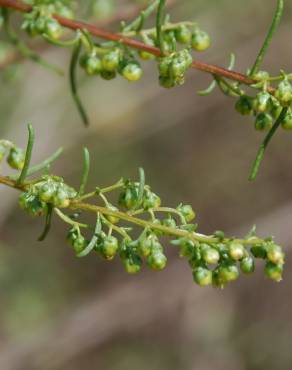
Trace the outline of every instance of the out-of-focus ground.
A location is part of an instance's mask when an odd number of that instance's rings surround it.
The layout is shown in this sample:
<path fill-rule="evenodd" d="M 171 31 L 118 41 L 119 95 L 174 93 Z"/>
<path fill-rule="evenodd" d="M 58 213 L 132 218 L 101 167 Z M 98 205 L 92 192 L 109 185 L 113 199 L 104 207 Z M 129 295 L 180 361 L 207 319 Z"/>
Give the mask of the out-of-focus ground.
<path fill-rule="evenodd" d="M 222 291 L 198 288 L 193 282 L 190 269 L 185 261 L 178 259 L 175 251 L 168 251 L 169 265 L 162 273 L 144 271 L 138 276 L 127 276 L 119 262 L 105 263 L 93 255 L 81 260 L 76 259 L 65 242 L 66 228 L 55 219 L 53 231 L 42 245 L 36 241 L 42 227 L 42 220 L 32 220 L 18 209 L 15 191 L 0 187 L 0 370 L 87 370 L 91 369 L 118 370 L 146 369 L 159 370 L 235 370 L 290 370 L 292 366 L 291 276 L 292 266 L 290 249 L 292 245 L 291 219 L 292 207 L 292 133 L 279 131 L 268 150 L 258 179 L 252 184 L 247 181 L 248 172 L 263 134 L 254 131 L 252 120 L 238 115 L 233 109 L 234 101 L 217 92 L 206 98 L 198 97 L 195 92 L 207 86 L 211 78 L 194 70 L 190 71 L 185 86 L 171 90 L 158 87 L 155 63 L 147 63 L 142 83 L 130 84 L 121 79 L 108 83 L 97 78 L 83 79 L 81 91 L 93 124 L 88 130 L 83 128 L 70 97 L 67 79 L 58 77 L 28 61 L 18 69 L 13 80 L 8 82 L 2 72 L 0 90 L 0 136 L 25 146 L 27 121 L 33 123 L 37 134 L 34 161 L 40 160 L 61 145 L 65 147 L 65 154 L 54 167 L 57 173 L 64 175 L 69 182 L 77 186 L 82 166 L 82 146 L 87 145 L 92 154 L 92 168 L 89 187 L 108 185 L 122 176 L 136 177 L 138 165 L 145 168 L 148 181 L 166 204 L 175 206 L 180 201 L 192 204 L 197 212 L 201 231 L 208 233 L 217 228 L 244 235 L 254 223 L 258 223 L 258 231 L 262 236 L 273 234 L 278 242 L 284 244 L 287 254 L 284 282 L 278 284 L 265 280 L 262 264 L 257 265 L 257 272 Z M 182 1 L 171 10 L 174 19 L 195 19 L 212 35 L 213 47 L 206 53 L 195 57 L 222 65 L 228 64 L 229 53 L 234 52 L 237 58 L 236 69 L 244 72 L 252 63 L 269 26 L 276 1 L 249 0 Z M 281 68 L 290 72 L 292 58 L 291 43 L 292 5 L 287 0 L 285 16 L 263 65 L 276 75 Z M 49 48 L 44 56 L 62 66 L 68 65 L 69 55 L 66 51 Z"/>

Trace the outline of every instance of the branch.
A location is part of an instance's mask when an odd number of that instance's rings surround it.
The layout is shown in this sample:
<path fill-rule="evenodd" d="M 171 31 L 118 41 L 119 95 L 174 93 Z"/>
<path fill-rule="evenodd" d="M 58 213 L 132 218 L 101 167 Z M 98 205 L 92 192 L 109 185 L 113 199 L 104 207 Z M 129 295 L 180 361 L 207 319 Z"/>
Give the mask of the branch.
<path fill-rule="evenodd" d="M 144 9 L 144 5 L 134 6 L 128 8 L 124 11 L 121 11 L 112 16 L 110 16 L 96 22 L 96 26 L 101 27 L 106 27 L 110 25 L 134 18 Z M 4 60 L 0 64 L 0 69 L 4 68 L 8 65 L 15 63 L 21 62 L 26 58 L 22 54 L 17 51 L 13 51 L 8 54 Z M 28 43 L 28 47 L 32 50 L 36 52 L 42 52 L 46 50 L 52 44 L 48 43 L 44 43 L 42 39 L 31 43 Z M 176 0 L 168 0 L 167 5 L 168 7 L 172 7 L 176 2 Z"/>
<path fill-rule="evenodd" d="M 198 233 L 166 226 L 138 218 L 126 212 L 91 204 L 82 202 L 78 198 L 72 200 L 65 208 L 76 211 L 78 210 L 83 211 L 93 212 L 93 213 L 116 218 L 144 228 L 148 228 L 165 234 L 166 235 L 171 235 L 180 238 L 187 238 L 195 242 L 208 243 L 229 242 L 232 240 L 243 244 L 244 245 L 257 245 L 263 243 L 262 239 L 255 237 L 244 239 L 221 239 L 215 236 L 209 236 Z M 29 183 L 20 186 L 14 179 L 0 175 L 0 184 L 19 190 L 24 191 L 30 187 Z M 153 211 L 159 211 L 159 209 L 153 209 Z"/>
<path fill-rule="evenodd" d="M 55 18 L 62 26 L 72 30 L 76 30 L 85 29 L 93 36 L 107 40 L 121 43 L 135 49 L 145 51 L 158 57 L 162 56 L 161 51 L 157 48 L 131 38 L 123 36 L 122 34 L 110 32 L 87 23 L 81 21 L 73 20 L 56 15 Z M 192 65 L 193 68 L 212 75 L 223 77 L 239 82 L 246 85 L 251 85 L 257 82 L 249 77 L 241 73 L 226 69 L 222 67 L 195 60 L 193 60 Z M 22 12 L 31 12 L 31 7 L 16 0 L 0 0 L 0 6 L 13 9 Z"/>

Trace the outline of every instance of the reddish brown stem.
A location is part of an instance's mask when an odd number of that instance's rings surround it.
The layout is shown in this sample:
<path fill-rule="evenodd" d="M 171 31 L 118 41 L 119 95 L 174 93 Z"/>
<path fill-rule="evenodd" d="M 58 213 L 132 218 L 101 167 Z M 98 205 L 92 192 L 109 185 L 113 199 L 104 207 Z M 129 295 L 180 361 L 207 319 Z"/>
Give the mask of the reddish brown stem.
<path fill-rule="evenodd" d="M 73 20 L 56 15 L 55 17 L 62 26 L 72 30 L 85 29 L 94 36 L 107 40 L 120 42 L 132 48 L 146 51 L 158 57 L 162 55 L 159 49 L 145 44 L 137 40 L 115 33 L 101 29 L 95 26 L 81 21 Z M 206 63 L 197 60 L 193 60 L 192 67 L 198 70 L 214 75 L 223 77 L 248 85 L 255 83 L 255 81 L 247 76 L 238 72 L 229 70 L 218 66 Z M 0 0 L 0 6 L 10 8 L 22 12 L 31 12 L 31 7 L 16 0 Z"/>

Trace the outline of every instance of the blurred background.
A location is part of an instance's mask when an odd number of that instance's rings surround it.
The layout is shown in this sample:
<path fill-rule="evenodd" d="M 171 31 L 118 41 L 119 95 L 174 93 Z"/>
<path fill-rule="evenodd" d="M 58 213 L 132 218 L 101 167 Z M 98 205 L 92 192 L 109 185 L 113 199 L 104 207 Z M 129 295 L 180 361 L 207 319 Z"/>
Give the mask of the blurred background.
<path fill-rule="evenodd" d="M 108 263 L 92 256 L 79 260 L 65 242 L 67 228 L 55 218 L 53 231 L 41 245 L 37 240 L 44 221 L 32 219 L 19 210 L 15 191 L 0 187 L 1 212 L 0 217 L 0 370 L 7 370 L 137 370 L 212 370 L 287 370 L 292 368 L 292 330 L 291 311 L 292 307 L 291 216 L 292 208 L 291 133 L 279 131 L 268 150 L 258 178 L 253 184 L 247 180 L 249 170 L 263 135 L 254 130 L 252 119 L 242 117 L 234 111 L 234 102 L 217 91 L 207 98 L 198 97 L 195 92 L 209 85 L 210 77 L 195 70 L 189 71 L 186 85 L 167 91 L 158 86 L 155 62 L 146 62 L 143 80 L 133 85 L 120 78 L 109 83 L 98 78 L 86 78 L 80 74 L 80 91 L 91 119 L 90 129 L 84 129 L 71 99 L 67 79 L 57 76 L 28 60 L 18 67 L 12 66 L 0 72 L 0 136 L 25 147 L 28 121 L 34 125 L 37 137 L 34 153 L 35 164 L 63 145 L 66 152 L 52 168 L 74 186 L 78 184 L 82 167 L 82 146 L 86 145 L 93 156 L 89 187 L 109 185 L 123 176 L 136 178 L 138 166 L 144 167 L 148 182 L 166 205 L 176 206 L 180 202 L 191 203 L 198 214 L 199 229 L 206 234 L 220 228 L 231 234 L 245 235 L 255 222 L 261 236 L 274 235 L 278 243 L 284 245 L 287 253 L 287 263 L 283 282 L 279 284 L 268 281 L 263 274 L 263 266 L 259 263 L 253 277 L 243 277 L 236 283 L 221 291 L 210 288 L 202 289 L 193 283 L 190 269 L 186 261 L 178 259 L 176 251 L 168 251 L 169 263 L 165 271 L 158 273 L 145 270 L 138 276 L 128 276 L 119 261 Z M 230 51 L 237 56 L 236 69 L 243 72 L 252 64 L 270 24 L 276 1 L 250 0 L 179 0 L 169 9 L 173 20 L 194 19 L 211 35 L 213 44 L 210 50 L 202 55 L 194 55 L 199 59 L 224 66 L 228 64 Z M 291 71 L 291 54 L 290 50 L 292 3 L 287 1 L 284 18 L 263 66 L 275 75 L 281 69 Z M 45 58 L 61 66 L 67 66 L 70 58 L 68 51 L 48 46 L 42 53 Z M 115 2 L 117 11 L 123 14 L 135 12 L 137 1 L 119 1 Z M 103 20 L 107 28 L 118 29 L 118 24 L 112 22 L 112 14 L 108 13 Z"/>

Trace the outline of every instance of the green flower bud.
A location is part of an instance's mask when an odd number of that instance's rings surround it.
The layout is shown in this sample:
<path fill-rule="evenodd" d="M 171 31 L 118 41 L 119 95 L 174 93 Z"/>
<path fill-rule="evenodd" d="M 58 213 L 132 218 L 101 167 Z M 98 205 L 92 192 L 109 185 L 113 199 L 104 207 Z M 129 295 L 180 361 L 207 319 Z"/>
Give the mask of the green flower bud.
<path fill-rule="evenodd" d="M 282 80 L 284 81 L 280 82 L 276 91 L 275 94 L 276 99 L 278 99 L 282 106 L 288 106 L 291 104 L 292 100 L 292 87 L 289 81 L 287 80 Z"/>
<path fill-rule="evenodd" d="M 105 71 L 112 72 L 116 71 L 119 65 L 120 61 L 120 52 L 117 48 L 117 50 L 110 51 L 110 52 L 104 55 L 101 61 L 102 65 L 102 67 Z"/>
<path fill-rule="evenodd" d="M 122 74 L 127 80 L 131 82 L 133 81 L 137 81 L 141 79 L 143 72 L 141 68 L 137 63 L 132 62 L 128 64 L 122 69 Z"/>
<path fill-rule="evenodd" d="M 229 282 L 237 280 L 239 276 L 239 272 L 237 266 L 234 264 L 227 264 L 220 266 L 218 270 L 219 278 L 219 279 L 226 283 Z"/>
<path fill-rule="evenodd" d="M 192 39 L 192 33 L 188 27 L 184 25 L 180 25 L 175 31 L 175 37 L 178 42 L 184 44 L 190 44 Z"/>
<path fill-rule="evenodd" d="M 259 131 L 265 131 L 270 130 L 273 124 L 273 120 L 270 114 L 266 113 L 259 113 L 256 118 L 255 123 L 255 129 Z"/>
<path fill-rule="evenodd" d="M 210 47 L 211 41 L 209 36 L 205 31 L 199 30 L 197 30 L 193 33 L 192 38 L 192 48 L 197 51 L 201 52 L 204 51 Z"/>
<path fill-rule="evenodd" d="M 187 250 L 185 246 L 185 250 L 184 255 L 181 253 L 180 252 L 180 256 L 185 256 L 189 257 L 188 261 L 191 268 L 194 269 L 202 265 L 202 259 L 201 252 L 199 247 L 193 245 L 192 249 Z M 183 248 L 182 246 L 181 249 Z"/>
<path fill-rule="evenodd" d="M 235 108 L 240 114 L 245 115 L 250 115 L 252 112 L 253 108 L 253 104 L 252 99 L 246 96 L 241 96 L 237 101 L 235 105 Z"/>
<path fill-rule="evenodd" d="M 162 87 L 167 88 L 171 88 L 175 86 L 175 82 L 173 78 L 171 77 L 169 77 L 159 76 L 159 83 Z"/>
<path fill-rule="evenodd" d="M 86 247 L 88 242 L 86 240 L 82 235 L 78 235 L 73 241 L 72 239 L 72 244 L 74 251 L 78 254 L 83 251 Z"/>
<path fill-rule="evenodd" d="M 197 230 L 198 226 L 197 222 L 196 224 L 184 224 L 179 226 L 179 229 L 184 230 L 190 232 L 195 232 Z"/>
<path fill-rule="evenodd" d="M 267 253 L 266 249 L 262 246 L 260 245 L 256 245 L 251 247 L 251 252 L 255 258 L 265 259 L 267 257 Z"/>
<path fill-rule="evenodd" d="M 120 219 L 118 217 L 111 215 L 106 215 L 107 220 L 113 224 L 114 224 L 118 223 Z M 118 211 L 120 210 L 116 207 L 110 204 L 107 205 L 107 209 L 108 209 L 112 211 Z"/>
<path fill-rule="evenodd" d="M 264 71 L 259 71 L 253 75 L 252 78 L 257 81 L 263 81 L 268 80 L 270 76 L 268 72 Z"/>
<path fill-rule="evenodd" d="M 284 119 L 281 124 L 283 129 L 288 130 L 292 130 L 292 114 L 291 110 L 289 110 L 286 115 Z"/>
<path fill-rule="evenodd" d="M 231 243 L 229 247 L 229 255 L 232 259 L 236 261 L 240 260 L 244 257 L 245 253 L 245 249 L 243 245 L 235 241 Z"/>
<path fill-rule="evenodd" d="M 267 248 L 267 256 L 268 260 L 272 262 L 277 265 L 280 264 L 284 264 L 284 254 L 281 247 L 277 245 L 273 244 L 269 244 Z"/>
<path fill-rule="evenodd" d="M 211 265 L 217 264 L 220 258 L 220 254 L 219 253 L 215 248 L 212 248 L 208 246 L 202 250 L 202 256 L 204 260 L 207 264 L 213 264 Z"/>
<path fill-rule="evenodd" d="M 7 162 L 11 168 L 18 170 L 20 170 L 23 168 L 25 160 L 25 155 L 22 149 L 14 147 L 10 149 L 9 154 L 7 158 Z"/>
<path fill-rule="evenodd" d="M 141 258 L 137 255 L 135 254 L 131 254 L 128 258 L 124 258 L 123 261 L 124 266 L 126 270 L 129 274 L 135 274 L 141 271 L 142 262 Z"/>
<path fill-rule="evenodd" d="M 282 264 L 278 265 L 273 263 L 270 261 L 268 261 L 265 266 L 265 273 L 267 277 L 277 282 L 280 282 L 282 279 L 283 270 L 283 266 Z"/>
<path fill-rule="evenodd" d="M 161 77 L 169 77 L 169 72 L 170 66 L 172 62 L 172 57 L 161 57 L 163 58 L 159 58 L 158 62 L 159 74 Z"/>
<path fill-rule="evenodd" d="M 225 238 L 225 234 L 224 232 L 220 230 L 216 230 L 214 233 L 214 236 L 220 240 L 223 240 Z"/>
<path fill-rule="evenodd" d="M 254 101 L 254 107 L 255 111 L 259 113 L 262 112 L 266 112 L 271 106 L 271 95 L 267 92 L 262 92 L 258 93 L 256 98 Z"/>
<path fill-rule="evenodd" d="M 176 221 L 170 216 L 167 218 L 162 220 L 162 225 L 170 228 L 174 228 L 175 229 L 177 225 L 176 226 Z"/>
<path fill-rule="evenodd" d="M 67 240 L 73 248 L 73 244 L 76 239 L 77 239 L 79 234 L 77 228 L 73 227 L 69 230 L 69 231 L 67 235 Z"/>
<path fill-rule="evenodd" d="M 191 206 L 189 205 L 179 205 L 177 208 L 177 210 L 185 219 L 188 222 L 192 221 L 196 216 L 196 215 Z"/>
<path fill-rule="evenodd" d="M 193 241 L 186 238 L 181 238 L 172 242 L 173 245 L 179 245 L 180 247 L 180 251 L 179 256 L 182 257 L 187 257 L 191 258 L 192 257 L 194 253 L 195 245 Z"/>
<path fill-rule="evenodd" d="M 153 208 L 157 208 L 160 207 L 161 203 L 161 200 L 159 196 L 154 193 L 150 191 L 146 191 L 143 201 L 143 208 L 146 210 Z"/>
<path fill-rule="evenodd" d="M 132 184 L 126 187 L 126 188 L 123 192 L 122 191 L 119 197 L 119 204 L 124 207 L 130 210 L 131 209 L 136 207 L 138 200 L 138 188 L 136 185 Z"/>
<path fill-rule="evenodd" d="M 80 59 L 80 64 L 85 70 L 88 75 L 95 75 L 99 74 L 102 70 L 102 66 L 101 61 L 98 57 L 92 54 L 84 54 Z"/>
<path fill-rule="evenodd" d="M 31 19 L 25 19 L 25 20 L 22 25 L 22 28 L 32 37 L 33 37 L 39 34 L 39 33 L 36 27 L 35 20 Z"/>
<path fill-rule="evenodd" d="M 43 17 L 38 17 L 34 23 L 34 27 L 36 32 L 40 34 L 42 34 L 42 33 L 46 32 L 46 30 L 47 18 Z"/>
<path fill-rule="evenodd" d="M 101 245 L 101 252 L 104 258 L 105 258 L 108 260 L 109 260 L 113 259 L 116 254 L 118 250 L 118 239 L 113 236 L 108 236 L 106 237 L 105 237 Z"/>
<path fill-rule="evenodd" d="M 32 216 L 42 216 L 45 214 L 46 208 L 46 204 L 40 201 L 38 197 L 33 192 L 29 190 L 29 191 L 21 193 L 19 197 L 19 206 L 26 211 Z"/>
<path fill-rule="evenodd" d="M 166 265 L 167 261 L 167 257 L 158 249 L 159 250 L 153 250 L 149 256 L 148 255 L 147 261 L 148 265 L 154 270 L 158 270 L 157 271 L 164 269 Z"/>
<path fill-rule="evenodd" d="M 212 271 L 212 283 L 213 287 L 218 288 L 219 288 L 223 289 L 227 283 L 226 280 L 222 280 L 222 277 L 220 275 L 220 267 Z"/>
<path fill-rule="evenodd" d="M 211 271 L 206 268 L 202 267 L 198 267 L 194 270 L 193 271 L 193 278 L 194 280 L 199 286 L 204 287 L 212 284 L 212 271 Z"/>
<path fill-rule="evenodd" d="M 248 256 L 249 257 L 244 257 L 240 262 L 240 268 L 242 272 L 246 274 L 250 274 L 254 272 L 255 270 L 255 266 L 254 259 L 252 257 Z"/>
<path fill-rule="evenodd" d="M 70 202 L 69 197 L 68 199 L 68 194 L 66 190 L 63 185 L 64 184 L 60 184 L 56 189 L 56 191 L 53 198 L 53 202 L 54 206 L 61 208 L 65 208 L 69 206 Z"/>
<path fill-rule="evenodd" d="M 60 38 L 62 34 L 62 28 L 58 21 L 52 18 L 49 18 L 46 22 L 45 29 L 45 33 L 51 38 L 56 40 Z"/>
<path fill-rule="evenodd" d="M 157 241 L 157 237 L 155 235 L 151 234 L 150 235 L 146 237 L 144 235 L 143 237 L 139 239 L 138 249 L 140 254 L 144 257 L 148 257 L 151 253 L 153 247 L 154 241 Z"/>
<path fill-rule="evenodd" d="M 278 101 L 274 98 L 272 98 L 271 101 L 270 113 L 273 118 L 276 119 L 278 118 L 283 108 L 282 107 Z"/>
<path fill-rule="evenodd" d="M 170 67 L 170 72 L 172 76 L 172 77 L 176 78 L 177 77 L 183 77 L 184 74 L 187 68 L 187 66 L 184 60 L 180 60 L 176 58 L 175 58 L 172 63 Z"/>
<path fill-rule="evenodd" d="M 152 54 L 146 51 L 142 50 L 139 51 L 139 57 L 140 55 L 141 59 L 148 61 L 146 60 L 151 60 L 155 59 L 155 56 Z"/>
<path fill-rule="evenodd" d="M 54 201 L 54 199 L 57 188 L 56 184 L 52 181 L 46 181 L 39 189 L 39 198 L 43 201 L 47 203 L 53 203 Z"/>

